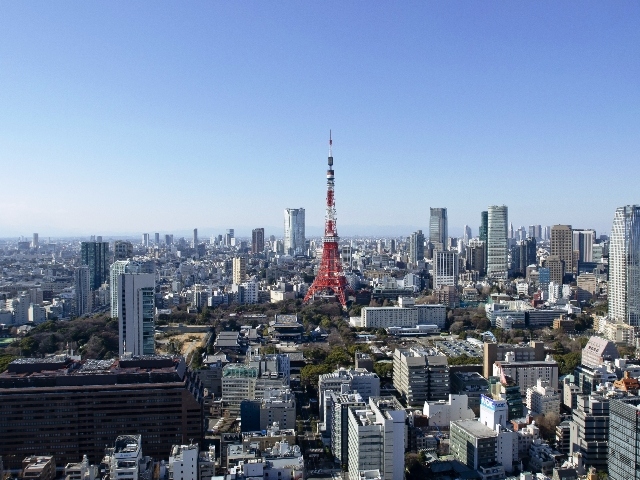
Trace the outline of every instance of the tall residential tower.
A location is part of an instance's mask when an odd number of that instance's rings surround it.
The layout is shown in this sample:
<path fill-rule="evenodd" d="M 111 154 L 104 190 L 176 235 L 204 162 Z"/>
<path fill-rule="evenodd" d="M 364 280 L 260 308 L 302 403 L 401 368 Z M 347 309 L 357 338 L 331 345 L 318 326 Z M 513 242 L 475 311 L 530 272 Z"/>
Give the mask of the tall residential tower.
<path fill-rule="evenodd" d="M 609 316 L 614 320 L 634 326 L 640 326 L 640 205 L 628 205 L 616 209 L 613 222 L 609 255 L 609 279 L 608 292 Z"/>
<path fill-rule="evenodd" d="M 508 272 L 508 209 L 506 205 L 499 206 L 495 205 L 489 207 L 487 212 L 487 275 L 496 278 L 507 278 Z"/>

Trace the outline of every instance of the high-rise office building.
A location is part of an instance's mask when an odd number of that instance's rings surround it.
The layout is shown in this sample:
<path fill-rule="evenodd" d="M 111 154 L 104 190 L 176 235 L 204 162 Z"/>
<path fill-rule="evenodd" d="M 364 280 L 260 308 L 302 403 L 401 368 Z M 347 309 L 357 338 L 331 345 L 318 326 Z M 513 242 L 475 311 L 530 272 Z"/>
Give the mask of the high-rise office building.
<path fill-rule="evenodd" d="M 608 443 L 610 420 L 610 398 L 594 394 L 592 395 L 577 395 L 577 407 L 573 409 L 570 424 L 570 456 L 580 452 L 585 467 L 594 467 L 598 470 L 607 470 Z"/>
<path fill-rule="evenodd" d="M 118 283 L 119 275 L 126 273 L 141 273 L 141 268 L 139 263 L 128 260 L 116 260 L 110 267 L 110 294 L 111 300 L 110 304 L 111 308 L 111 318 L 118 318 L 118 294 L 120 289 Z"/>
<path fill-rule="evenodd" d="M 160 235 L 157 231 L 154 235 L 154 241 L 156 248 L 160 243 Z"/>
<path fill-rule="evenodd" d="M 415 267 L 419 261 L 424 261 L 424 241 L 425 239 L 421 229 L 411 234 L 409 245 L 409 263 Z"/>
<path fill-rule="evenodd" d="M 91 313 L 93 302 L 92 293 L 90 283 L 91 276 L 89 267 L 85 265 L 76 269 L 74 273 L 75 301 L 75 312 L 77 316 L 80 316 Z"/>
<path fill-rule="evenodd" d="M 155 340 L 154 336 L 155 326 L 155 275 L 144 273 L 123 273 L 118 275 L 117 282 L 117 296 L 119 323 L 119 354 L 130 353 L 134 355 L 151 355 L 155 353 Z"/>
<path fill-rule="evenodd" d="M 577 258 L 579 262 L 593 262 L 593 245 L 596 239 L 596 233 L 594 230 L 586 229 L 584 230 L 573 230 L 573 249 L 577 254 Z"/>
<path fill-rule="evenodd" d="M 287 208 L 284 212 L 284 243 L 285 253 L 289 255 L 305 255 L 305 208 Z"/>
<path fill-rule="evenodd" d="M 173 244 L 173 235 L 167 234 L 165 234 L 165 244 L 168 246 Z"/>
<path fill-rule="evenodd" d="M 38 233 L 33 233 L 31 248 L 37 249 L 39 245 L 39 237 Z"/>
<path fill-rule="evenodd" d="M 549 240 L 550 238 L 550 233 L 551 227 L 549 226 L 545 226 L 543 232 L 543 240 Z"/>
<path fill-rule="evenodd" d="M 542 232 L 541 225 L 530 225 L 529 228 L 529 232 L 528 236 L 531 238 L 535 238 L 537 240 L 541 240 L 542 238 Z"/>
<path fill-rule="evenodd" d="M 496 278 L 507 278 L 508 272 L 508 240 L 507 236 L 508 222 L 508 209 L 506 205 L 498 206 L 489 206 L 487 218 L 488 222 L 487 233 L 487 275 Z"/>
<path fill-rule="evenodd" d="M 472 237 L 472 231 L 470 226 L 466 225 L 465 224 L 464 229 L 463 239 L 465 245 L 468 245 Z"/>
<path fill-rule="evenodd" d="M 141 243 L 143 247 L 148 248 L 149 246 L 149 234 L 147 233 L 143 233 L 141 239 Z"/>
<path fill-rule="evenodd" d="M 263 252 L 265 247 L 264 234 L 264 228 L 257 228 L 252 230 L 252 242 L 251 246 L 252 254 L 257 254 Z"/>
<path fill-rule="evenodd" d="M 456 251 L 435 251 L 433 255 L 433 289 L 437 290 L 442 286 L 457 285 L 458 281 L 459 266 L 458 255 Z"/>
<path fill-rule="evenodd" d="M 564 263 L 565 274 L 573 272 L 573 234 L 571 225 L 553 225 L 551 228 L 551 235 L 550 246 L 551 254 L 559 257 Z"/>
<path fill-rule="evenodd" d="M 129 259 L 133 257 L 133 246 L 131 242 L 127 241 L 120 240 L 116 240 L 114 243 L 114 260 L 116 261 L 121 260 L 125 260 Z"/>
<path fill-rule="evenodd" d="M 246 279 L 246 257 L 241 256 L 233 258 L 232 271 L 233 284 L 239 284 L 243 283 Z"/>
<path fill-rule="evenodd" d="M 513 251 L 514 252 L 513 259 L 513 266 L 514 272 L 524 276 L 526 275 L 526 270 L 528 266 L 537 264 L 537 246 L 535 238 L 530 237 L 517 243 Z"/>
<path fill-rule="evenodd" d="M 196 227 L 193 231 L 193 237 L 192 244 L 193 248 L 196 248 L 198 244 L 198 230 Z"/>
<path fill-rule="evenodd" d="M 486 272 L 486 266 L 485 262 L 486 258 L 486 242 L 475 239 L 472 239 L 467 247 L 466 258 L 467 261 L 466 266 L 467 270 L 474 270 L 478 272 L 480 276 L 484 276 Z"/>
<path fill-rule="evenodd" d="M 109 242 L 81 242 L 81 264 L 89 267 L 91 279 L 90 286 L 92 290 L 98 289 L 103 283 L 107 281 L 109 274 Z"/>
<path fill-rule="evenodd" d="M 488 211 L 481 211 L 481 220 L 479 228 L 479 240 L 484 242 L 485 248 L 484 255 L 485 255 L 484 259 L 485 273 L 486 275 L 486 267 L 488 259 L 487 245 L 488 237 Z"/>
<path fill-rule="evenodd" d="M 610 418 L 608 444 L 608 479 L 613 480 L 640 480 L 640 470 L 638 466 L 640 462 L 640 397 L 627 397 L 626 398 L 614 399 L 610 400 L 609 414 Z"/>
<path fill-rule="evenodd" d="M 447 208 L 430 208 L 429 239 L 430 242 L 433 246 L 434 250 L 445 250 L 447 246 L 448 232 L 448 227 Z"/>
<path fill-rule="evenodd" d="M 480 240 L 485 242 L 486 244 L 488 232 L 488 211 L 482 211 L 481 214 L 481 220 L 479 228 L 479 238 Z"/>
<path fill-rule="evenodd" d="M 225 246 L 232 246 L 233 243 L 234 245 L 234 229 L 227 229 L 224 237 L 225 243 L 224 241 Z"/>
<path fill-rule="evenodd" d="M 608 287 L 609 315 L 611 319 L 622 322 L 635 327 L 640 325 L 640 205 L 629 205 L 617 208 L 614 217 L 609 252 L 609 283 Z"/>

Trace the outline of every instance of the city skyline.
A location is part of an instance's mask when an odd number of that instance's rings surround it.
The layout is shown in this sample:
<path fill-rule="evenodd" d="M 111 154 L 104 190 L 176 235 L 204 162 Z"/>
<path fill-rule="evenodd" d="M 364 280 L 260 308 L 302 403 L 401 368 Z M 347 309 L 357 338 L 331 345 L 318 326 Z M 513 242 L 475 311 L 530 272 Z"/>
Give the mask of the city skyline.
<path fill-rule="evenodd" d="M 638 78 L 640 63 L 632 48 L 640 42 L 638 4 L 589 4 L 579 7 L 554 3 L 485 5 L 421 3 L 377 6 L 363 10 L 355 4 L 281 5 L 223 4 L 145 8 L 124 3 L 98 3 L 80 6 L 4 3 L 0 20 L 0 104 L 0 161 L 11 180 L 4 182 L 0 208 L 4 212 L 0 238 L 40 232 L 44 236 L 130 233 L 214 228 L 220 230 L 232 225 L 239 230 L 280 225 L 282 208 L 304 206 L 309 229 L 322 228 L 324 185 L 322 179 L 328 129 L 333 129 L 335 155 L 341 167 L 337 187 L 338 226 L 343 236 L 373 227 L 382 233 L 403 226 L 400 236 L 428 227 L 430 207 L 447 207 L 452 236 L 466 224 L 477 230 L 480 212 L 490 205 L 507 205 L 512 224 L 570 224 L 608 234 L 616 207 L 636 203 L 632 174 L 640 132 Z M 33 183 L 34 174 L 46 176 L 47 184 Z"/>

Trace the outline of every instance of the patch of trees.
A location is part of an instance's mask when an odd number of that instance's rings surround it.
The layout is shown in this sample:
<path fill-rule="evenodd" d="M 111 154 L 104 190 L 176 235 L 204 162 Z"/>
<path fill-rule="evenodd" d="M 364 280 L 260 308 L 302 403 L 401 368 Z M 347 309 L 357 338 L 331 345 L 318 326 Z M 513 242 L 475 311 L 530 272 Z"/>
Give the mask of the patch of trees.
<path fill-rule="evenodd" d="M 83 358 L 100 359 L 111 358 L 118 355 L 119 345 L 118 320 L 104 316 L 78 318 L 68 321 L 48 321 L 39 325 L 32 330 L 23 338 L 5 349 L 7 354 L 18 356 L 41 356 L 58 353 L 70 348 L 74 349 L 81 354 Z"/>
<path fill-rule="evenodd" d="M 388 379 L 392 378 L 393 374 L 393 362 L 374 362 L 374 372 L 382 379 Z"/>
<path fill-rule="evenodd" d="M 463 353 L 462 355 L 454 357 L 448 357 L 448 365 L 475 365 L 482 364 L 483 360 L 481 358 L 469 356 Z"/>
<path fill-rule="evenodd" d="M 559 374 L 560 376 L 569 374 L 573 374 L 576 367 L 580 364 L 581 360 L 581 352 L 570 352 L 565 354 L 559 355 L 554 355 L 554 358 L 558 364 Z"/>
<path fill-rule="evenodd" d="M 348 367 L 353 365 L 355 353 L 357 351 L 368 353 L 369 349 L 368 346 L 352 344 L 346 348 L 339 346 L 334 347 L 328 350 L 317 347 L 308 348 L 303 351 L 305 357 L 309 363 L 302 368 L 300 377 L 302 382 L 308 385 L 317 386 L 319 375 L 330 373 L 340 367 Z"/>

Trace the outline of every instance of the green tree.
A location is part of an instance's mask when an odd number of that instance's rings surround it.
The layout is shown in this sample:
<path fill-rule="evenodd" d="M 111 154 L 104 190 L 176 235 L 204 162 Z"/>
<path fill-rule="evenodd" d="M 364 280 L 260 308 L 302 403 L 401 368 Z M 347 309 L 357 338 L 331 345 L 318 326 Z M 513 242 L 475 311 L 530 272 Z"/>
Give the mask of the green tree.
<path fill-rule="evenodd" d="M 324 364 L 308 364 L 301 368 L 300 378 L 302 382 L 306 384 L 311 385 L 317 386 L 318 382 L 318 376 L 324 374 L 332 372 L 332 368 L 323 363 Z"/>
<path fill-rule="evenodd" d="M 389 362 L 376 362 L 374 365 L 374 370 L 377 375 L 381 378 L 392 378 L 393 370 L 393 363 Z"/>
<path fill-rule="evenodd" d="M 556 362 L 558 363 L 559 375 L 563 375 L 572 374 L 581 361 L 581 352 L 572 352 L 562 355 L 556 355 L 555 358 Z"/>
<path fill-rule="evenodd" d="M 1 354 L 0 357 L 0 373 L 5 371 L 10 363 L 15 359 L 18 358 L 12 355 Z"/>
<path fill-rule="evenodd" d="M 482 364 L 482 359 L 478 357 L 472 357 L 465 354 L 455 357 L 449 357 L 448 362 L 449 365 L 473 365 Z"/>

